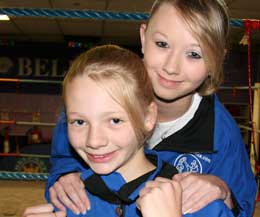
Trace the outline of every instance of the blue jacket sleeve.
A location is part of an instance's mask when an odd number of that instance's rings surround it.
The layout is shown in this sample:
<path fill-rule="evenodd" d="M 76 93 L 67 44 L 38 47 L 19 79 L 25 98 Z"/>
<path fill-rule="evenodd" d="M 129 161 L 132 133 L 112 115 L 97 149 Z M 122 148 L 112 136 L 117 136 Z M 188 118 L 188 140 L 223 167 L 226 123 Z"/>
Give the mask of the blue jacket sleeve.
<path fill-rule="evenodd" d="M 187 214 L 183 216 L 185 217 L 221 217 L 234 217 L 233 212 L 226 206 L 222 200 L 216 200 L 209 204 L 205 207 L 198 211 L 192 214 Z"/>
<path fill-rule="evenodd" d="M 51 154 L 50 163 L 51 161 L 51 167 L 46 185 L 45 192 L 45 197 L 48 202 L 49 200 L 49 189 L 57 180 L 62 174 L 65 174 L 71 172 L 77 171 L 81 171 L 82 165 L 75 154 L 70 145 L 68 140 L 67 127 L 66 116 L 64 111 L 63 111 L 60 116 L 56 126 L 53 131 Z"/>
<path fill-rule="evenodd" d="M 250 165 L 248 154 L 239 129 L 236 123 L 231 116 L 220 103 L 216 97 L 215 106 L 215 133 L 214 131 L 215 139 L 215 149 L 217 153 L 213 160 L 214 160 L 210 173 L 219 177 L 223 179 L 228 186 L 236 200 L 240 212 L 238 216 L 243 217 L 248 217 L 253 215 L 255 201 L 257 189 L 256 185 L 256 181 Z"/>

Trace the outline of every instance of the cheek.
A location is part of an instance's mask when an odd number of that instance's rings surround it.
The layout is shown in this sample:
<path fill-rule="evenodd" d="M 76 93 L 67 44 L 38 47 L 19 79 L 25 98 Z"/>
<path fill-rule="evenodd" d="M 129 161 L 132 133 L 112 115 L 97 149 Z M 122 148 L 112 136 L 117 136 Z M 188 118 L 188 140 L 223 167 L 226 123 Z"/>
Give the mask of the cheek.
<path fill-rule="evenodd" d="M 159 72 L 163 61 L 161 61 L 161 60 L 158 56 L 154 55 L 155 56 L 151 55 L 150 54 L 152 54 L 148 52 L 149 54 L 147 55 L 146 55 L 144 60 L 145 66 L 147 70 L 148 74 L 150 78 L 150 79 L 154 80 L 153 79 L 155 76 L 157 72 Z"/>
<path fill-rule="evenodd" d="M 118 145 L 122 148 L 130 148 L 134 146 L 137 142 L 137 139 L 133 130 L 133 128 L 131 131 L 127 130 L 123 132 L 118 133 L 116 137 L 114 137 L 114 143 L 116 144 L 120 144 Z M 129 127 L 130 129 L 130 126 Z"/>
<path fill-rule="evenodd" d="M 151 60 L 151 56 L 149 54 L 151 53 L 146 51 L 145 55 L 144 56 L 144 63 L 147 69 L 148 69 L 152 66 L 153 62 Z"/>
<path fill-rule="evenodd" d="M 80 133 L 70 130 L 68 130 L 68 135 L 70 143 L 73 146 L 71 147 L 78 148 L 81 146 L 82 146 L 84 138 L 81 134 L 80 136 Z"/>
<path fill-rule="evenodd" d="M 132 150 L 134 150 L 138 149 L 139 145 L 139 143 L 134 133 L 132 137 L 131 138 L 131 139 L 128 140 L 128 148 Z"/>
<path fill-rule="evenodd" d="M 160 50 L 159 52 L 158 47 L 155 46 L 153 42 L 148 42 L 145 47 L 144 54 L 144 61 L 147 66 L 150 66 L 159 65 L 157 64 L 161 62 L 160 60 L 161 58 Z"/>
<path fill-rule="evenodd" d="M 192 83 L 196 83 L 200 84 L 203 83 L 203 82 L 206 78 L 208 74 L 208 73 L 205 66 L 203 65 L 200 66 L 192 67 L 189 68 L 189 72 L 191 72 L 187 74 L 189 79 Z"/>

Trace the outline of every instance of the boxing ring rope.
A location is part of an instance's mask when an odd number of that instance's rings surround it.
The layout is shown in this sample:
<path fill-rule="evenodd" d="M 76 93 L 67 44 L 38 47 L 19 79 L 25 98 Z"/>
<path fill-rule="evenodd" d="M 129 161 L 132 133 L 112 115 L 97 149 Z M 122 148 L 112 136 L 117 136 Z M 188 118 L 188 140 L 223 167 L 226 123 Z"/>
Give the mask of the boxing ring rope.
<path fill-rule="evenodd" d="M 56 84 L 60 84 L 63 82 L 61 81 L 54 80 L 50 80 L 30 79 L 21 79 L 5 78 L 1 78 L 0 76 L 0 82 L 9 82 L 26 83 L 47 83 Z M 220 86 L 219 90 L 220 89 L 225 90 L 231 90 L 235 89 L 240 90 L 246 90 L 250 88 L 247 86 Z M 260 89 L 260 87 L 258 86 L 251 86 L 252 89 Z"/>
<path fill-rule="evenodd" d="M 260 21 L 258 20 L 253 20 L 245 19 L 244 21 L 243 19 L 244 34 L 246 41 L 245 45 L 247 45 L 248 73 L 248 82 L 249 90 L 248 88 L 249 100 L 249 111 L 251 124 L 250 122 L 250 128 L 252 129 L 251 134 L 250 159 L 251 167 L 254 173 L 258 178 L 259 180 L 260 167 L 258 162 L 259 158 L 259 143 L 257 147 L 256 146 L 256 141 L 259 142 L 259 138 L 256 134 L 255 124 L 259 124 L 259 120 L 256 119 L 259 118 L 259 109 L 258 110 L 257 112 L 253 111 L 253 97 L 252 80 L 251 59 L 251 33 L 256 30 L 260 30 Z M 258 100 L 255 93 L 254 104 L 254 108 L 257 100 L 258 103 L 259 99 Z M 258 107 L 259 108 L 259 105 L 257 105 Z"/>
<path fill-rule="evenodd" d="M 39 8 L 0 8 L 0 14 L 4 14 L 12 17 L 42 17 L 56 19 L 86 19 L 109 20 L 117 20 L 136 21 L 140 21 L 147 20 L 149 16 L 149 13 L 135 12 L 124 12 L 108 11 L 86 10 L 61 9 Z M 244 24 L 242 19 L 230 19 L 230 25 L 236 27 L 243 27 Z"/>
<path fill-rule="evenodd" d="M 0 120 L 0 123 L 3 124 L 11 124 L 12 125 L 16 123 L 14 120 Z"/>
<path fill-rule="evenodd" d="M 250 127 L 239 124 L 239 126 L 241 129 L 245 129 L 251 131 L 252 133 L 252 128 L 250 128 Z M 260 130 L 258 129 L 254 129 L 255 132 L 259 134 L 260 134 Z"/>
<path fill-rule="evenodd" d="M 50 155 L 33 154 L 28 154 L 18 153 L 0 153 L 0 157 L 4 156 L 17 157 L 30 157 L 45 158 L 50 158 Z"/>
<path fill-rule="evenodd" d="M 111 20 L 133 20 L 131 21 L 146 20 L 150 14 L 146 13 L 136 12 L 132 13 L 122 12 L 103 11 L 87 10 L 57 9 L 39 8 L 1 8 L 0 11 L 1 14 L 5 14 L 9 16 L 20 17 L 39 17 L 52 18 L 56 18 L 67 19 L 65 18 L 73 19 L 78 18 L 83 19 L 98 19 L 104 20 L 102 19 Z"/>
<path fill-rule="evenodd" d="M 61 84 L 62 82 L 63 81 L 49 80 L 29 79 L 21 79 L 5 78 L 0 78 L 0 82 L 4 82 L 19 83 L 40 83 L 45 84 L 43 83 L 50 84 Z"/>
<path fill-rule="evenodd" d="M 57 124 L 56 123 L 38 122 L 22 121 L 8 120 L 0 120 L 0 124 L 5 124 L 16 125 L 14 124 L 19 125 L 33 125 L 42 126 L 53 127 Z"/>
<path fill-rule="evenodd" d="M 249 86 L 222 86 L 218 89 L 225 90 L 248 90 L 249 88 Z M 260 89 L 260 87 L 258 86 L 251 86 L 251 89 L 255 90 L 256 89 Z"/>
<path fill-rule="evenodd" d="M 57 84 L 61 84 L 62 82 L 63 81 L 51 80 L 43 80 L 37 79 L 21 79 L 5 78 L 0 78 L 0 82 L 9 82 L 26 83 L 46 83 Z M 245 90 L 249 89 L 249 87 L 247 86 L 220 86 L 219 90 L 220 89 L 225 90 L 231 90 L 235 89 L 240 90 Z M 260 87 L 258 86 L 252 86 L 251 88 L 254 89 L 260 89 Z"/>
<path fill-rule="evenodd" d="M 48 178 L 48 173 L 30 173 L 20 172 L 16 172 L 0 171 L 0 180 L 17 180 L 30 181 L 35 180 L 46 181 Z"/>

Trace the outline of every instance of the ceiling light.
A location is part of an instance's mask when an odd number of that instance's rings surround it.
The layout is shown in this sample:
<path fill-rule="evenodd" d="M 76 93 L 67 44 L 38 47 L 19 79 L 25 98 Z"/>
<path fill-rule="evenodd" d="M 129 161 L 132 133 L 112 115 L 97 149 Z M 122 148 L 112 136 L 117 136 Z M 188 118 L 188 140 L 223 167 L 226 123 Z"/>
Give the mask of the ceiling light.
<path fill-rule="evenodd" d="M 2 14 L 1 14 L 0 15 L 0 21 L 7 21 L 11 19 L 6 15 Z"/>

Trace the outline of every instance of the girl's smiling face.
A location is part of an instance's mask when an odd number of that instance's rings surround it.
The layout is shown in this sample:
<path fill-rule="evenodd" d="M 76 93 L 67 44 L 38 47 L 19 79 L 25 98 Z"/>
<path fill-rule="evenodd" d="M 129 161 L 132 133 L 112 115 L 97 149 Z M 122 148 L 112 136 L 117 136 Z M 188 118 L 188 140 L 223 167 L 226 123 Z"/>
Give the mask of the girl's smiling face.
<path fill-rule="evenodd" d="M 179 98 L 188 96 L 198 88 L 208 76 L 208 71 L 203 56 L 202 50 L 200 45 L 196 38 L 192 34 L 187 25 L 172 5 L 166 3 L 161 5 L 157 12 L 153 16 L 150 20 L 148 26 L 144 25 L 141 26 L 140 32 L 142 47 L 144 54 L 144 61 L 150 77 L 152 81 L 154 90 L 157 96 L 163 99 L 172 100 Z"/>
<path fill-rule="evenodd" d="M 133 159 L 138 151 L 143 151 L 138 143 L 133 127 L 125 110 L 102 88 L 95 82 L 87 76 L 84 75 L 75 77 L 71 82 L 67 84 L 66 91 L 66 108 L 68 123 L 68 133 L 71 144 L 84 161 L 90 166 L 92 170 L 99 174 L 107 174 L 116 171 L 127 171 L 131 164 L 130 159 Z"/>

